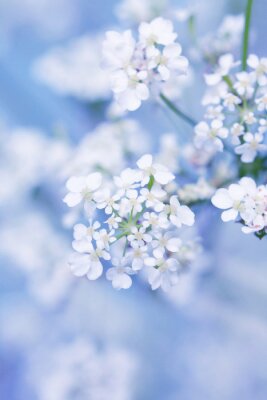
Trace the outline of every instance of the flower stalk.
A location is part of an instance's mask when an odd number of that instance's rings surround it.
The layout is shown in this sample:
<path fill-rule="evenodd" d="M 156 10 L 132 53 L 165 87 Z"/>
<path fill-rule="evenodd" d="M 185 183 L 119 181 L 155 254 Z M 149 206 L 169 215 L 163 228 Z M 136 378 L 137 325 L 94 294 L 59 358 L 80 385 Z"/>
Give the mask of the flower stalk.
<path fill-rule="evenodd" d="M 194 127 L 197 123 L 194 119 L 189 116 L 182 111 L 167 97 L 162 93 L 160 95 L 161 100 L 167 105 L 170 110 L 174 112 L 177 116 L 181 118 L 190 125 Z"/>
<path fill-rule="evenodd" d="M 243 37 L 242 50 L 242 69 L 244 72 L 247 68 L 248 46 L 249 48 L 249 35 L 251 18 L 252 10 L 253 0 L 248 0 L 247 3 L 245 19 L 245 24 Z"/>

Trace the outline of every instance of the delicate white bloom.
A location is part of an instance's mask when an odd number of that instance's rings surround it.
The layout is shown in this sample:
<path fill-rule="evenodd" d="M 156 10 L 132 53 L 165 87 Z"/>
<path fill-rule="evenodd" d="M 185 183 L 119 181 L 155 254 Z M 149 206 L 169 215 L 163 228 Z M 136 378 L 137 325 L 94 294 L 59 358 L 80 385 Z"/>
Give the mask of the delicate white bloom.
<path fill-rule="evenodd" d="M 257 105 L 258 110 L 261 111 L 267 111 L 267 94 L 266 94 L 261 97 L 256 99 L 255 101 Z"/>
<path fill-rule="evenodd" d="M 223 139 L 227 138 L 228 134 L 228 130 L 224 127 L 222 121 L 216 119 L 211 122 L 210 126 L 204 121 L 201 122 L 195 126 L 195 141 L 196 145 L 201 147 L 204 143 L 210 143 L 210 145 L 215 147 L 218 151 L 222 151 L 223 149 L 223 143 L 221 139 Z"/>
<path fill-rule="evenodd" d="M 182 243 L 181 239 L 173 237 L 171 233 L 166 233 L 162 234 L 161 232 L 157 232 L 154 236 L 155 237 L 153 241 L 152 242 L 152 246 L 154 250 L 153 254 L 157 257 L 162 257 L 165 253 L 167 251 L 174 253 L 178 252 L 181 247 Z"/>
<path fill-rule="evenodd" d="M 136 187 L 136 183 L 141 180 L 140 179 L 140 173 L 135 170 L 128 168 L 124 170 L 123 170 L 120 175 L 119 177 L 114 176 L 114 182 L 116 186 L 120 189 L 119 193 L 120 195 L 124 193 L 130 189 L 134 189 Z"/>
<path fill-rule="evenodd" d="M 162 185 L 165 185 L 172 181 L 175 177 L 174 176 L 171 172 L 169 172 L 167 168 L 159 164 L 153 163 L 153 159 L 151 155 L 147 154 L 143 156 L 137 161 L 137 165 L 142 172 L 142 186 L 146 185 L 149 181 L 150 177 L 153 176 L 155 180 L 155 181 Z"/>
<path fill-rule="evenodd" d="M 67 181 L 66 186 L 69 192 L 65 197 L 63 201 L 70 207 L 73 207 L 79 204 L 83 200 L 90 201 L 93 197 L 96 190 L 100 188 L 102 182 L 102 178 L 101 174 L 96 172 L 88 175 L 89 176 L 76 177 L 72 177 Z"/>
<path fill-rule="evenodd" d="M 131 244 L 132 249 L 131 250 L 130 249 L 129 256 L 132 261 L 132 267 L 133 271 L 137 271 L 141 270 L 144 265 L 144 261 L 148 256 L 147 252 L 148 250 L 147 246 L 139 246 L 139 243 L 136 241 L 132 241 Z"/>
<path fill-rule="evenodd" d="M 146 228 L 142 227 L 141 228 L 133 227 L 131 230 L 131 234 L 127 236 L 127 240 L 128 239 L 130 243 L 133 242 L 137 243 L 139 246 L 143 246 L 146 243 L 148 243 L 152 241 L 152 236 L 147 233 L 146 232 Z"/>
<path fill-rule="evenodd" d="M 267 222 L 267 186 L 263 185 L 257 186 L 254 180 L 248 177 L 244 177 L 236 184 L 230 185 L 228 189 L 218 189 L 212 199 L 212 204 L 219 208 L 227 210 L 222 213 L 222 217 L 223 221 L 235 220 L 239 215 L 243 224 L 242 231 L 245 233 L 261 233 L 266 234 Z"/>
<path fill-rule="evenodd" d="M 240 140 L 240 135 L 241 137 L 244 133 L 244 126 L 238 123 L 235 123 L 230 130 L 232 143 L 235 145 L 239 145 L 241 143 Z"/>
<path fill-rule="evenodd" d="M 267 145 L 263 144 L 262 143 L 263 139 L 263 135 L 259 133 L 253 134 L 249 132 L 243 136 L 245 143 L 240 145 L 239 146 L 235 148 L 235 152 L 240 155 L 241 155 L 241 159 L 244 163 L 248 163 L 253 162 L 259 151 L 267 151 Z"/>
<path fill-rule="evenodd" d="M 243 101 L 240 98 L 232 93 L 225 93 L 225 94 L 223 97 L 223 105 L 230 111 L 235 111 L 236 107 Z"/>
<path fill-rule="evenodd" d="M 227 210 L 222 213 L 222 219 L 224 222 L 237 219 L 238 213 L 243 211 L 243 199 L 245 195 L 245 190 L 239 185 L 235 184 L 231 184 L 228 189 L 221 188 L 217 190 L 215 194 L 211 200 L 213 205 L 221 209 Z"/>
<path fill-rule="evenodd" d="M 109 250 L 110 244 L 112 244 L 116 239 L 114 236 L 114 230 L 112 230 L 109 232 L 105 229 L 101 229 L 95 233 L 94 238 L 96 242 L 98 248 Z"/>
<path fill-rule="evenodd" d="M 165 207 L 165 211 L 168 215 L 170 220 L 175 226 L 180 227 L 183 225 L 192 226 L 194 223 L 194 214 L 190 209 L 190 208 L 184 205 L 181 205 L 177 197 L 178 196 L 171 196 L 170 200 L 170 204 Z"/>
<path fill-rule="evenodd" d="M 267 72 L 267 57 L 259 59 L 259 57 L 253 54 L 252 54 L 248 57 L 247 64 L 254 70 L 253 74 L 255 74 L 255 78 L 260 86 L 266 85 L 267 84 L 267 80 L 266 76 Z"/>
<path fill-rule="evenodd" d="M 214 74 L 206 74 L 205 77 L 206 84 L 211 86 L 216 85 L 221 82 L 222 78 L 228 75 L 229 72 L 233 67 L 235 65 L 233 55 L 231 54 L 226 54 L 222 56 L 221 56 L 218 61 L 218 66 Z"/>
<path fill-rule="evenodd" d="M 166 196 L 166 191 L 162 190 L 160 186 L 156 185 L 154 185 L 150 191 L 146 188 L 141 189 L 140 194 L 141 194 L 140 198 L 141 202 L 145 202 L 146 207 L 148 208 L 152 207 L 153 208 L 157 211 L 161 211 L 163 209 L 164 205 L 161 200 Z"/>
<path fill-rule="evenodd" d="M 177 273 L 179 265 L 178 261 L 174 258 L 170 258 L 166 259 L 162 257 L 157 257 L 154 252 L 152 257 L 145 259 L 145 264 L 149 267 L 155 267 L 153 268 L 149 268 L 148 273 L 148 280 L 151 286 L 152 290 L 158 289 L 161 286 L 163 290 L 167 291 L 173 286 L 177 284 L 179 278 Z"/>
<path fill-rule="evenodd" d="M 158 17 L 149 23 L 145 22 L 141 23 L 139 27 L 140 41 L 146 46 L 151 46 L 157 44 L 166 46 L 171 44 L 176 40 L 177 34 L 173 32 L 173 25 L 171 21 Z"/>
<path fill-rule="evenodd" d="M 78 277 L 87 276 L 89 280 L 96 280 L 102 275 L 103 269 L 102 263 L 100 261 L 99 257 L 102 257 L 106 259 L 110 259 L 107 253 L 101 250 L 96 250 L 88 246 L 88 253 L 81 254 L 77 253 L 74 253 L 70 261 L 70 267 L 73 274 Z"/>
<path fill-rule="evenodd" d="M 107 279 L 112 281 L 112 284 L 113 288 L 118 290 L 121 289 L 126 289 L 130 288 L 132 284 L 132 278 L 128 275 L 133 273 L 132 268 L 125 266 L 128 265 L 127 259 L 123 258 L 122 260 L 113 259 L 112 261 L 113 267 L 107 270 L 106 275 Z"/>
<path fill-rule="evenodd" d="M 236 74 L 236 78 L 237 80 L 235 84 L 234 83 L 234 88 L 240 96 L 244 96 L 245 98 L 249 98 L 252 96 L 253 92 L 253 88 L 254 80 L 253 75 L 247 72 L 243 71 Z"/>

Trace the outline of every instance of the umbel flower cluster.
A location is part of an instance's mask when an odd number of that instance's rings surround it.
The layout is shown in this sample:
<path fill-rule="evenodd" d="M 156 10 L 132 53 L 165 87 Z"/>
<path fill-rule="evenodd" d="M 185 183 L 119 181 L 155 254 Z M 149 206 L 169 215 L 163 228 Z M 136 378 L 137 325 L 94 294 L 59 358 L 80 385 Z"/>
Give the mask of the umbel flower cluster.
<path fill-rule="evenodd" d="M 267 147 L 264 141 L 267 128 L 266 120 L 267 110 L 267 58 L 263 58 L 259 59 L 255 54 L 248 57 L 247 64 L 251 69 L 248 71 L 240 71 L 240 63 L 235 63 L 231 54 L 226 54 L 219 59 L 217 68 L 214 73 L 205 75 L 206 82 L 209 88 L 203 99 L 203 103 L 206 107 L 205 119 L 196 125 L 194 143 L 198 150 L 206 150 L 211 156 L 227 147 L 226 150 L 233 147 L 234 153 L 238 155 L 243 163 L 250 163 L 267 151 Z"/>
<path fill-rule="evenodd" d="M 182 74 L 185 74 L 188 68 L 188 61 L 185 57 L 181 55 L 182 49 L 180 44 L 176 41 L 177 35 L 174 31 L 172 22 L 168 20 L 159 17 L 149 22 L 143 22 L 139 25 L 138 32 L 138 40 L 135 39 L 131 30 L 128 30 L 121 33 L 114 31 L 108 31 L 106 34 L 106 39 L 103 44 L 103 56 L 105 65 L 109 74 L 111 86 L 115 96 L 115 99 L 122 108 L 131 111 L 138 109 L 143 101 L 149 99 L 151 91 L 155 93 L 159 93 L 164 90 L 164 84 Z"/>
<path fill-rule="evenodd" d="M 267 226 L 267 185 L 263 185 L 257 186 L 254 180 L 245 176 L 236 184 L 232 184 L 227 188 L 229 189 L 223 188 L 218 189 L 212 199 L 212 203 L 217 207 L 224 210 L 221 217 L 223 221 L 227 222 L 228 221 L 240 219 L 240 221 L 243 225 L 242 230 L 245 233 L 249 233 L 256 232 L 259 237 L 263 237 Z"/>
<path fill-rule="evenodd" d="M 127 168 L 121 172 L 120 176 L 115 176 L 111 185 L 103 185 L 101 173 L 97 172 L 92 173 L 87 176 L 71 177 L 66 184 L 69 191 L 64 200 L 70 208 L 83 202 L 89 224 L 75 224 L 74 229 L 74 236 L 73 247 L 75 251 L 70 262 L 73 273 L 77 276 L 87 276 L 91 281 L 99 278 L 103 272 L 103 263 L 108 260 L 113 266 L 106 271 L 106 278 L 112 281 L 113 287 L 117 289 L 128 289 L 132 283 L 132 276 L 141 272 L 145 272 L 152 289 L 162 288 L 166 290 L 177 283 L 185 257 L 185 244 L 179 236 L 179 230 L 183 225 L 192 226 L 194 222 L 194 214 L 189 207 L 180 204 L 178 196 L 174 195 L 169 198 L 164 187 L 176 178 L 167 168 L 160 164 L 154 163 L 151 154 L 146 154 L 138 160 L 136 169 Z"/>

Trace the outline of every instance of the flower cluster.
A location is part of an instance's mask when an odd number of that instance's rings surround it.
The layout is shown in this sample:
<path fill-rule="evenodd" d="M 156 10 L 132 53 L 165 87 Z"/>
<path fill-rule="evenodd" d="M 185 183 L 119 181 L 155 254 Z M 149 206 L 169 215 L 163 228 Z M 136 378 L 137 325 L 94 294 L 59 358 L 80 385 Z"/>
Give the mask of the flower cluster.
<path fill-rule="evenodd" d="M 205 120 L 196 125 L 194 143 L 198 149 L 204 149 L 214 154 L 218 151 L 223 151 L 225 142 L 230 149 L 233 145 L 236 154 L 241 156 L 242 163 L 250 163 L 254 161 L 256 157 L 260 155 L 267 150 L 265 134 L 267 127 L 266 121 L 267 101 L 267 58 L 260 59 L 254 55 L 250 55 L 247 61 L 250 71 L 232 72 L 240 63 L 234 63 L 232 55 L 228 54 L 223 56 L 219 60 L 218 67 L 214 73 L 206 75 L 206 82 L 210 89 L 205 95 L 203 99 L 203 104 L 207 107 L 205 116 Z"/>
<path fill-rule="evenodd" d="M 34 72 L 37 78 L 41 81 L 60 94 L 72 96 L 82 100 L 93 101 L 105 100 L 109 98 L 111 93 L 109 86 L 109 82 L 105 74 L 101 68 L 101 50 L 102 35 L 94 36 L 88 35 L 84 35 L 74 40 L 73 40 L 63 47 L 57 47 L 50 50 L 36 61 L 34 65 Z"/>
<path fill-rule="evenodd" d="M 151 91 L 159 92 L 164 90 L 164 86 L 172 77 L 184 74 L 188 68 L 188 60 L 180 54 L 182 50 L 180 44 L 176 41 L 177 35 L 173 30 L 173 26 L 171 21 L 159 17 L 150 22 L 143 22 L 139 25 L 138 32 L 138 40 L 134 39 L 132 31 L 128 30 L 121 33 L 114 31 L 108 31 L 106 34 L 106 39 L 103 44 L 103 53 L 104 61 L 110 77 L 111 87 L 115 95 L 115 99 L 122 108 L 131 111 L 138 109 L 143 101 L 149 98 Z"/>
<path fill-rule="evenodd" d="M 267 232 L 267 185 L 263 185 L 257 186 L 254 180 L 248 177 L 244 177 L 236 184 L 232 184 L 227 188 L 229 189 L 223 188 L 218 189 L 212 199 L 213 205 L 224 210 L 221 217 L 224 222 L 234 220 L 235 221 L 239 216 L 243 225 L 242 230 L 245 233 L 256 233 L 260 236 L 264 236 Z"/>
<path fill-rule="evenodd" d="M 115 10 L 117 16 L 120 20 L 125 21 L 132 23 L 139 23 L 145 21 L 151 21 L 152 19 L 162 15 L 166 11 L 168 4 L 168 0 L 145 0 L 147 1 L 139 0 L 122 0 L 118 5 Z"/>
<path fill-rule="evenodd" d="M 194 213 L 186 206 L 180 204 L 178 197 L 174 195 L 169 198 L 164 188 L 174 179 L 174 175 L 164 166 L 153 162 L 152 156 L 148 154 L 143 156 L 138 160 L 136 169 L 127 168 L 121 172 L 120 176 L 114 177 L 112 186 L 102 185 L 102 177 L 100 173 L 96 172 L 84 177 L 73 177 L 68 180 L 67 187 L 69 191 L 64 200 L 68 206 L 73 207 L 83 202 L 90 225 L 78 224 L 74 225 L 74 236 L 73 247 L 75 251 L 71 260 L 71 269 L 76 276 L 87 276 L 91 281 L 101 277 L 103 270 L 102 260 L 111 260 L 113 267 L 107 270 L 106 277 L 116 289 L 129 288 L 132 283 L 131 276 L 143 270 L 147 271 L 149 284 L 154 289 L 161 287 L 166 290 L 171 286 L 177 283 L 182 264 L 179 260 L 185 257 L 183 241 L 178 236 L 179 230 L 183 225 L 192 226 L 194 222 Z M 99 218 L 95 221 L 96 210 L 104 210 L 104 222 Z"/>
<path fill-rule="evenodd" d="M 210 33 L 206 35 L 200 39 L 199 47 L 204 59 L 212 65 L 216 64 L 220 56 L 227 53 L 232 52 L 240 45 L 241 41 L 242 34 L 244 26 L 244 17 L 241 13 L 240 15 L 227 15 L 223 20 L 218 29 L 215 33 Z"/>

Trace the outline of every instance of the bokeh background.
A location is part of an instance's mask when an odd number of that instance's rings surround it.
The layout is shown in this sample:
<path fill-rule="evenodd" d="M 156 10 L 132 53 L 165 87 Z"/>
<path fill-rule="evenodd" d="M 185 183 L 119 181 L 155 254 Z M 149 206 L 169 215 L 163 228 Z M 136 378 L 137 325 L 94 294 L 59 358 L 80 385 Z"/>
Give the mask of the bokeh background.
<path fill-rule="evenodd" d="M 89 97 L 77 89 L 77 95 L 67 93 L 65 81 L 55 91 L 42 81 L 37 71 L 38 60 L 53 49 L 64 46 L 84 35 L 92 37 L 92 43 L 107 29 L 128 24 L 118 20 L 115 10 L 120 2 L 116 0 L 0 0 L 0 264 L 0 399 L 5 400 L 233 400 L 265 400 L 267 395 L 267 242 L 242 234 L 237 224 L 222 224 L 216 211 L 211 208 L 201 209 L 199 229 L 203 237 L 205 252 L 197 264 L 198 273 L 186 277 L 171 296 L 152 291 L 140 280 L 128 291 L 115 291 L 105 279 L 91 282 L 73 277 L 69 271 L 67 261 L 71 248 L 71 231 L 62 222 L 67 211 L 62 201 L 67 165 L 80 141 L 105 120 L 105 113 L 109 95 L 98 95 L 101 78 L 95 77 L 95 87 L 88 87 Z M 205 0 L 201 2 L 173 0 L 172 5 L 176 8 L 198 6 L 198 34 L 203 35 L 216 29 L 226 14 L 238 14 L 244 12 L 245 0 Z M 173 130 L 171 121 L 153 104 L 147 104 L 132 115 L 148 133 L 152 147 L 156 148 L 161 134 Z M 267 4 L 265 0 L 256 0 L 253 11 L 251 42 L 251 51 L 266 56 L 266 30 Z M 197 81 L 193 91 L 187 90 L 182 101 L 197 116 L 201 112 L 199 102 L 203 88 L 201 81 Z M 178 129 L 187 131 L 182 121 Z M 77 78 L 84 72 L 77 69 Z M 89 76 L 97 72 L 88 70 Z M 186 34 L 181 28 L 181 37 Z"/>

